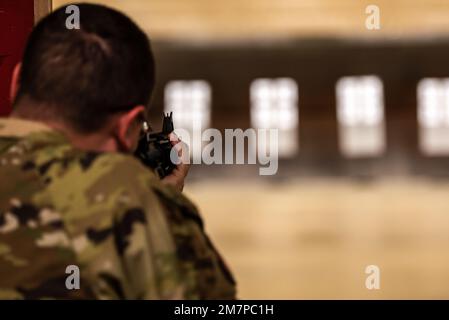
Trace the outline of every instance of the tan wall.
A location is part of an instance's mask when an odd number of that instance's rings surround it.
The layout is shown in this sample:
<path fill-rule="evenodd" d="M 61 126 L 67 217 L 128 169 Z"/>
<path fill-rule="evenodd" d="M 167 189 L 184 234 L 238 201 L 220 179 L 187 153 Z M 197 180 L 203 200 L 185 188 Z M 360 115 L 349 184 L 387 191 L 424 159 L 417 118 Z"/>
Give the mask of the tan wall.
<path fill-rule="evenodd" d="M 401 36 L 410 37 L 443 34 L 449 34 L 449 0 L 379 0 L 373 1 L 345 0 L 184 0 L 102 0 L 86 2 L 102 3 L 119 8 L 131 16 L 155 38 L 175 38 L 220 39 L 312 36 L 325 36 L 334 35 L 343 36 L 382 37 Z M 365 27 L 365 7 L 370 4 L 379 5 L 381 12 L 381 31 L 368 31 Z M 54 0 L 52 6 L 56 7 L 72 1 L 62 0 Z"/>

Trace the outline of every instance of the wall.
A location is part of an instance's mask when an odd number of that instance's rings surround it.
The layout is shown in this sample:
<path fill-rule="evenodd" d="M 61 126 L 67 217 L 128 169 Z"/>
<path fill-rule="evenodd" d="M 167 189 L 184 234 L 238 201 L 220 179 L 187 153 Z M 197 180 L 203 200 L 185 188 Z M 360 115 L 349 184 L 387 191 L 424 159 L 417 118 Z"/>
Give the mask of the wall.
<path fill-rule="evenodd" d="M 0 3 L 0 116 L 7 115 L 10 111 L 9 91 L 10 85 L 11 75 L 15 65 L 20 61 L 25 42 L 28 35 L 32 30 L 34 23 L 34 2 L 29 0 L 1 0 Z"/>
<path fill-rule="evenodd" d="M 224 44 L 196 45 L 157 41 L 153 42 L 157 63 L 157 86 L 152 105 L 154 127 L 158 128 L 164 103 L 163 96 L 164 87 L 168 81 L 176 79 L 204 79 L 210 82 L 212 89 L 212 126 L 222 130 L 226 128 L 248 128 L 250 124 L 249 88 L 252 80 L 259 77 L 291 77 L 297 82 L 299 90 L 299 136 L 300 150 L 297 158 L 282 162 L 277 178 L 287 177 L 291 175 L 347 175 L 361 177 L 398 174 L 445 176 L 449 175 L 449 157 L 424 157 L 418 149 L 418 134 L 416 92 L 418 81 L 425 77 L 449 77 L 449 71 L 449 40 L 429 41 L 372 41 L 368 42 L 328 39 L 317 39 L 268 43 Z M 335 92 L 335 84 L 340 77 L 350 75 L 362 75 L 376 74 L 383 80 L 386 116 L 387 150 L 383 156 L 369 159 L 349 160 L 341 155 L 338 144 Z M 213 173 L 211 168 L 204 166 L 203 170 Z"/>

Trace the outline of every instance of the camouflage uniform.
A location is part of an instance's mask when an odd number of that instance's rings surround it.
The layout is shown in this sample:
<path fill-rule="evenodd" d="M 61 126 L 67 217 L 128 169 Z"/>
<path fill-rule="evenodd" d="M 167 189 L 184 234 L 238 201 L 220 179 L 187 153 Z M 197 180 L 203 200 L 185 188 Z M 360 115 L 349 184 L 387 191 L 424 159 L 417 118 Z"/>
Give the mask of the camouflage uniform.
<path fill-rule="evenodd" d="M 10 118 L 0 120 L 0 298 L 37 299 L 49 298 L 94 299 L 235 299 L 235 283 L 228 269 L 204 232 L 202 221 L 194 205 L 174 188 L 161 184 L 157 177 L 132 156 L 116 153 L 101 153 L 85 152 L 74 149 L 63 135 L 39 123 Z M 65 268 L 70 265 L 77 265 L 80 271 L 80 290 L 67 290 L 65 282 L 68 276 Z"/>

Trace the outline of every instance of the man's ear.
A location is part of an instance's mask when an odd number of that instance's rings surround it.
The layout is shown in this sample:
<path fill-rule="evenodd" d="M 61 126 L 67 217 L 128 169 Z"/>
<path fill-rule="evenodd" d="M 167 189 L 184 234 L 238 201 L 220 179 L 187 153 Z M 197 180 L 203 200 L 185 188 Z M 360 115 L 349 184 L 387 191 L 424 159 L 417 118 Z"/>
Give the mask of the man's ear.
<path fill-rule="evenodd" d="M 10 101 L 13 102 L 14 102 L 18 92 L 20 84 L 19 80 L 21 69 L 21 63 L 18 63 L 14 68 L 11 81 L 10 92 Z"/>
<path fill-rule="evenodd" d="M 142 127 L 142 123 L 143 115 L 145 111 L 145 107 L 142 105 L 140 105 L 135 107 L 129 111 L 120 115 L 114 129 L 114 134 L 121 150 L 127 152 L 133 151 L 137 146 L 139 135 Z"/>

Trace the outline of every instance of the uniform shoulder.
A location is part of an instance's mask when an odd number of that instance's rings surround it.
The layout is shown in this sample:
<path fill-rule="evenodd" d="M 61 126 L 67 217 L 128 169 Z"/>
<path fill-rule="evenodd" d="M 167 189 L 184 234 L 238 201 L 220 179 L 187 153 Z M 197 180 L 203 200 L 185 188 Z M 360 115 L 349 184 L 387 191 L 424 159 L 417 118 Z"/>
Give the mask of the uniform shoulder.
<path fill-rule="evenodd" d="M 130 155 L 115 153 L 105 153 L 74 151 L 57 158 L 51 158 L 46 162 L 34 168 L 45 183 L 41 189 L 33 195 L 33 200 L 39 203 L 51 203 L 58 210 L 64 212 L 70 217 L 82 218 L 97 214 L 101 215 L 106 212 L 109 217 L 111 213 L 119 213 L 129 209 L 143 206 L 146 198 L 152 193 L 152 185 L 160 183 L 158 177 L 137 159 Z"/>
<path fill-rule="evenodd" d="M 157 178 L 153 171 L 143 165 L 138 159 L 131 155 L 118 153 L 111 153 L 83 152 L 76 156 L 78 161 L 80 170 L 85 173 L 97 173 L 101 175 L 111 175 L 117 180 L 122 180 L 125 182 L 135 179 L 157 180 Z"/>
<path fill-rule="evenodd" d="M 132 192 L 138 194 L 147 192 L 151 189 L 153 185 L 159 184 L 159 180 L 153 171 L 146 167 L 137 159 L 131 155 L 116 153 L 104 153 L 86 152 L 77 156 L 78 165 L 71 169 L 80 172 L 79 178 L 84 180 L 82 184 L 86 184 L 89 193 L 93 193 L 102 191 L 106 193 L 113 194 L 121 190 L 127 193 Z"/>

